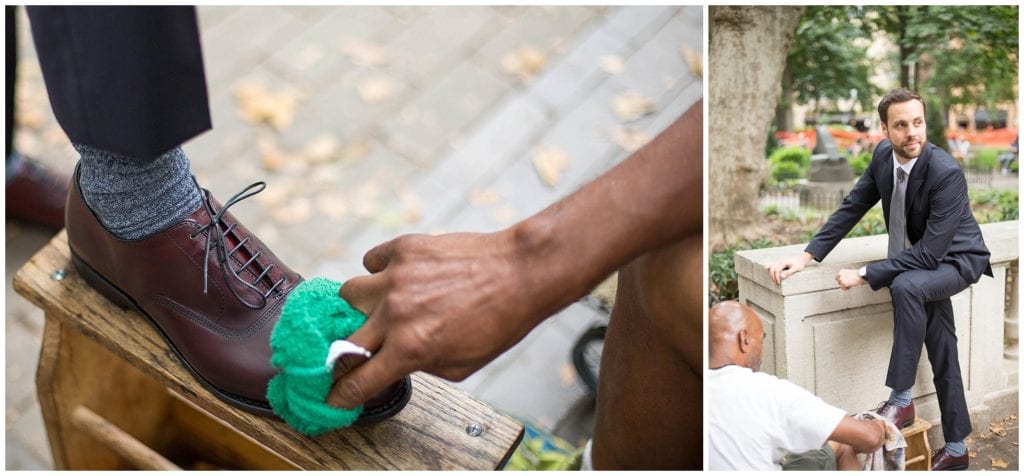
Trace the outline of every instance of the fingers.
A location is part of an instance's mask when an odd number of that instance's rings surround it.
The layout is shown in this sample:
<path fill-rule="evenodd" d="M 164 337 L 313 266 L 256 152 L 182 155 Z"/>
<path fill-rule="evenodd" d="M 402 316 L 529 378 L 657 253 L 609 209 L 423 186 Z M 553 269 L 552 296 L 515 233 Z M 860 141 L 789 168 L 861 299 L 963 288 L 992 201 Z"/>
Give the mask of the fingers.
<path fill-rule="evenodd" d="M 373 312 L 386 291 L 386 286 L 385 277 L 380 274 L 371 274 L 373 275 L 360 276 L 350 279 L 344 283 L 339 291 L 339 296 L 346 301 L 352 306 L 368 316 Z"/>
<path fill-rule="evenodd" d="M 768 267 L 769 272 L 772 280 L 775 284 L 780 285 L 782 280 L 789 275 L 784 271 L 791 265 L 783 263 L 777 263 Z"/>
<path fill-rule="evenodd" d="M 368 318 L 364 325 L 358 329 L 345 340 L 347 340 L 372 352 L 375 353 L 381 348 L 384 340 L 384 334 L 382 326 L 378 325 L 379 319 Z"/>
<path fill-rule="evenodd" d="M 353 408 L 367 401 L 374 395 L 389 385 L 415 370 L 411 368 L 408 362 L 399 355 L 385 347 L 371 358 L 334 383 L 327 399 L 327 404 L 341 408 Z"/>
<path fill-rule="evenodd" d="M 395 243 L 397 239 L 393 239 L 378 245 L 371 249 L 364 255 L 363 262 L 364 267 L 371 273 L 377 273 L 384 270 L 390 261 Z"/>

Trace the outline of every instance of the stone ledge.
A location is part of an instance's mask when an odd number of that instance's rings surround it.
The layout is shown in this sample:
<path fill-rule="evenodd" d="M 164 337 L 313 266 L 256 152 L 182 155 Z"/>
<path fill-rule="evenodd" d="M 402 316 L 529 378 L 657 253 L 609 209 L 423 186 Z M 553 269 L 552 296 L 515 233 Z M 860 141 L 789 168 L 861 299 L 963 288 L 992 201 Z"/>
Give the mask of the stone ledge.
<path fill-rule="evenodd" d="M 772 282 L 767 270 L 768 266 L 778 261 L 802 253 L 807 243 L 780 247 L 740 251 L 735 254 L 735 268 L 738 275 L 785 296 L 829 290 L 840 289 L 834 278 L 840 268 L 855 269 L 885 258 L 888 240 L 887 234 L 873 236 L 845 239 L 840 242 L 822 263 L 818 263 L 813 261 L 802 271 L 791 276 L 779 286 Z M 980 226 L 985 242 L 992 254 L 991 261 L 994 267 L 1017 260 L 1019 255 L 1018 234 L 1019 220 L 986 224 Z"/>

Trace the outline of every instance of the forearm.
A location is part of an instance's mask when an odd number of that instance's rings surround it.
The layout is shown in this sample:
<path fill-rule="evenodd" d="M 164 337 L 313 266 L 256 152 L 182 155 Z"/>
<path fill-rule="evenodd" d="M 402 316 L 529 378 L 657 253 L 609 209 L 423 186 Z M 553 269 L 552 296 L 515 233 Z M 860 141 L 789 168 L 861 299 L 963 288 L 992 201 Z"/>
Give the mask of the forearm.
<path fill-rule="evenodd" d="M 620 164 L 571 195 L 513 227 L 511 231 L 526 263 L 535 289 L 561 290 L 567 295 L 561 306 L 585 293 L 610 273 L 642 254 L 688 235 L 702 233 L 702 128 L 702 100 L 698 102 L 651 142 Z"/>

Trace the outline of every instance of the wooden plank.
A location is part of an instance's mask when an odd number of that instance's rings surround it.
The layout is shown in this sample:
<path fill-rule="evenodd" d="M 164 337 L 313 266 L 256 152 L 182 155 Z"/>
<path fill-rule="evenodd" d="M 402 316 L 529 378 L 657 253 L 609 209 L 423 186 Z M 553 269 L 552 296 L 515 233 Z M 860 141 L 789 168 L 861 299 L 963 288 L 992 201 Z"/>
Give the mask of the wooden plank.
<path fill-rule="evenodd" d="M 71 413 L 71 422 L 80 430 L 88 434 L 133 464 L 135 468 L 145 470 L 181 470 L 181 468 L 118 427 L 84 406 L 78 406 Z"/>
<path fill-rule="evenodd" d="M 300 435 L 279 420 L 251 415 L 220 401 L 199 384 L 185 369 L 169 347 L 143 317 L 116 307 L 96 292 L 78 276 L 71 265 L 65 233 L 61 232 L 14 276 L 14 289 L 65 324 L 92 338 L 133 366 L 150 375 L 184 398 L 303 469 L 493 469 L 504 463 L 522 436 L 523 428 L 517 421 L 495 411 L 472 396 L 435 377 L 419 373 L 413 375 L 414 392 L 409 405 L 394 417 L 378 424 L 344 429 L 314 438 Z M 467 434 L 466 427 L 471 423 L 481 424 L 485 431 L 476 438 Z M 63 268 L 65 275 L 61 280 L 52 279 L 52 273 Z"/>
<path fill-rule="evenodd" d="M 42 415 L 50 446 L 54 469 L 61 470 L 69 469 L 66 461 L 63 440 L 63 431 L 61 418 L 58 412 L 57 396 L 60 390 L 57 378 L 62 325 L 57 318 L 46 318 L 44 325 L 43 340 L 36 375 L 36 389 Z"/>

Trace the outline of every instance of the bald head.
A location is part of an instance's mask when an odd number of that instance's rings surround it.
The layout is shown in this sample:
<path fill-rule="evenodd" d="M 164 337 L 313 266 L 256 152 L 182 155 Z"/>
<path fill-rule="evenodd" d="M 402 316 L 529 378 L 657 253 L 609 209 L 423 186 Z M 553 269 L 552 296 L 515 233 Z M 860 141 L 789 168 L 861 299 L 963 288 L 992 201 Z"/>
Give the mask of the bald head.
<path fill-rule="evenodd" d="M 731 364 L 738 365 L 752 369 L 756 371 L 760 369 L 764 332 L 763 325 L 759 317 L 749 307 L 736 301 L 726 301 L 713 306 L 709 312 L 708 324 L 709 340 L 709 367 L 716 368 Z"/>

